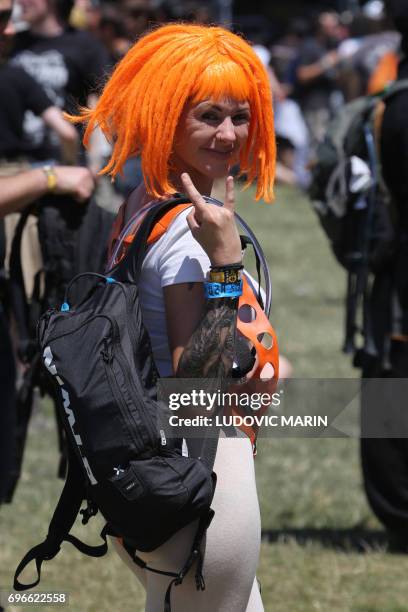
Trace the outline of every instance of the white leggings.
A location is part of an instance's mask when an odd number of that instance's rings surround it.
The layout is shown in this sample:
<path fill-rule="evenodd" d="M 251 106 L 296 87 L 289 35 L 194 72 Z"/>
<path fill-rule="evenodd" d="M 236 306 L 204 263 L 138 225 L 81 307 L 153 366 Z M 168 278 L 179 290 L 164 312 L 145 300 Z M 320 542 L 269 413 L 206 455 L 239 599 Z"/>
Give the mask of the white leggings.
<path fill-rule="evenodd" d="M 217 485 L 212 506 L 216 514 L 207 532 L 203 546 L 204 560 L 203 571 L 206 587 L 204 591 L 196 591 L 193 566 L 181 585 L 173 586 L 171 594 L 172 611 L 177 612 L 263 612 L 264 610 L 255 575 L 258 563 L 260 547 L 260 517 L 251 444 L 247 437 L 225 438 L 221 432 L 214 468 L 217 475 Z M 140 557 L 152 567 L 166 571 L 178 572 L 187 558 L 197 526 L 196 522 L 179 531 L 163 545 L 150 553 L 139 553 Z M 122 546 L 113 539 L 115 548 L 120 556 L 146 588 L 147 595 L 145 612 L 163 612 L 165 593 L 171 578 L 140 569 L 134 564 Z"/>

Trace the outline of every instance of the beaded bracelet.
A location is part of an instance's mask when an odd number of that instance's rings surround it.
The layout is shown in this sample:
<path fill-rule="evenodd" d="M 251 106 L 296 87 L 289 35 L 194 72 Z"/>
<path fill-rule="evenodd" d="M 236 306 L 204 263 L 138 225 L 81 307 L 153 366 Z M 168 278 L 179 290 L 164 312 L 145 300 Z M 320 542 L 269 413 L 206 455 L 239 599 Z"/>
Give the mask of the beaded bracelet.
<path fill-rule="evenodd" d="M 229 264 L 222 266 L 210 265 L 210 269 L 215 271 L 242 270 L 244 267 L 242 262 L 243 261 L 235 263 Z"/>

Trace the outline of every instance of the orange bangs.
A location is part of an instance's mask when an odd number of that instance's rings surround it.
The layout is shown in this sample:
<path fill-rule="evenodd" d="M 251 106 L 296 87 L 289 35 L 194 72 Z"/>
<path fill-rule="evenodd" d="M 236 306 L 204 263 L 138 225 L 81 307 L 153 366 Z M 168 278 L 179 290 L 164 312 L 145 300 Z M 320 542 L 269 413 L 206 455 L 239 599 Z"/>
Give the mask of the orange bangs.
<path fill-rule="evenodd" d="M 198 102 L 207 99 L 233 98 L 239 101 L 248 101 L 251 108 L 251 120 L 248 140 L 240 156 L 240 171 L 247 176 L 247 187 L 257 178 L 256 199 L 272 200 L 276 155 L 271 94 L 268 76 L 262 64 L 248 43 L 241 38 L 220 27 L 183 24 L 173 24 L 160 27 L 141 38 L 128 52 L 117 66 L 94 109 L 81 109 L 81 116 L 70 117 L 71 122 L 82 122 L 87 124 L 83 143 L 87 145 L 93 128 L 99 126 L 113 146 L 111 158 L 101 173 L 108 173 L 114 176 L 121 171 L 126 160 L 132 155 L 140 154 L 146 188 L 152 196 L 158 197 L 176 190 L 168 178 L 170 160 L 176 128 L 183 109 L 188 99 Z"/>

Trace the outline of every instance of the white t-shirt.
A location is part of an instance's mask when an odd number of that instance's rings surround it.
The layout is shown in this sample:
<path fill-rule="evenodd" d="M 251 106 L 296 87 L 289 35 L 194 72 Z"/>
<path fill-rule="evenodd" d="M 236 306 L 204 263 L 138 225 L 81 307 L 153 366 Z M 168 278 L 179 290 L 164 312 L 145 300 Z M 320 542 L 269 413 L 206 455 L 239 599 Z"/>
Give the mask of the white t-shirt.
<path fill-rule="evenodd" d="M 156 365 L 161 376 L 172 376 L 172 361 L 168 343 L 165 308 L 163 294 L 163 287 L 188 282 L 204 282 L 206 274 L 210 267 L 210 262 L 207 255 L 192 235 L 186 219 L 192 208 L 188 208 L 177 215 L 163 236 L 149 248 L 143 263 L 139 285 L 139 291 L 143 320 L 149 334 Z"/>
<path fill-rule="evenodd" d="M 172 221 L 164 235 L 148 249 L 144 260 L 138 285 L 143 321 L 149 334 L 154 358 L 160 376 L 166 377 L 173 375 L 171 354 L 168 343 L 163 287 L 182 283 L 197 282 L 204 282 L 206 275 L 210 268 L 210 260 L 203 249 L 191 234 L 186 218 L 191 210 L 190 206 L 178 214 Z M 134 198 L 135 205 L 133 209 L 128 211 L 129 218 L 136 218 L 132 215 L 139 210 L 144 210 L 153 204 L 140 187 Z M 245 277 L 256 292 L 259 288 L 258 284 L 246 270 Z M 265 302 L 265 295 L 261 287 L 262 296 Z"/>

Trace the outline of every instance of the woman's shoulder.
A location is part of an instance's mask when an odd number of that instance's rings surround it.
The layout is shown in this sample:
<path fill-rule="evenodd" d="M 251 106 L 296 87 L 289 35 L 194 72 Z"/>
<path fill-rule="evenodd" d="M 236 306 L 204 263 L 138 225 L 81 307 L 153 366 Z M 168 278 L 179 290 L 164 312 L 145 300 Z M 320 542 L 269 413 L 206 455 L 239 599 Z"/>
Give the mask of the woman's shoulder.
<path fill-rule="evenodd" d="M 162 287 L 168 285 L 187 282 L 203 282 L 206 273 L 210 266 L 209 259 L 205 252 L 193 236 L 188 225 L 187 218 L 191 208 L 180 211 L 170 224 L 165 233 L 155 245 L 148 251 L 148 255 L 152 258 L 150 264 L 155 266 L 160 276 Z"/>
<path fill-rule="evenodd" d="M 202 250 L 201 246 L 197 242 L 192 235 L 187 221 L 187 217 L 192 207 L 188 207 L 177 212 L 169 221 L 165 222 L 165 227 L 161 227 L 160 238 L 156 244 L 165 259 L 166 258 L 178 250 L 189 250 L 191 251 Z"/>
<path fill-rule="evenodd" d="M 133 216 L 144 208 L 153 201 L 153 198 L 147 194 L 143 181 L 129 194 L 125 201 L 121 206 L 123 223 L 127 223 Z"/>

